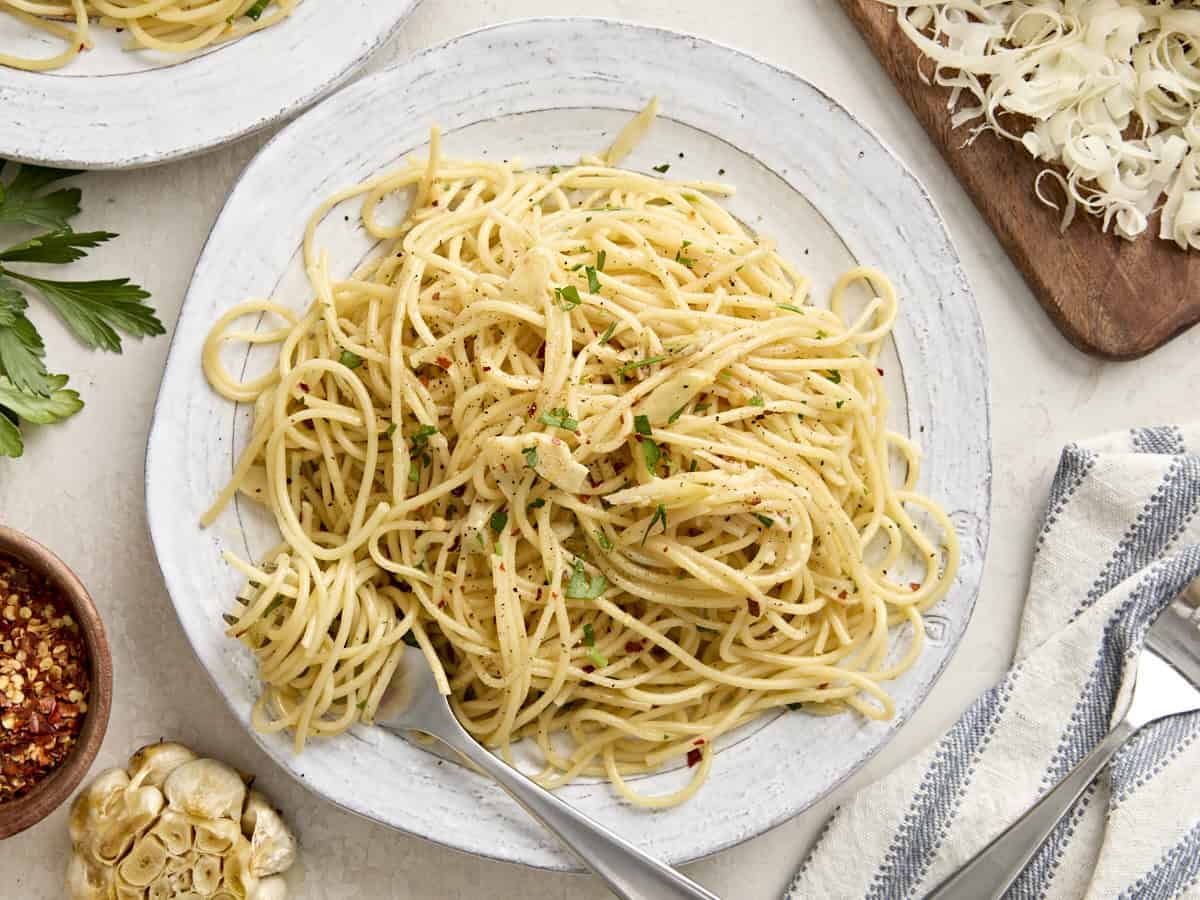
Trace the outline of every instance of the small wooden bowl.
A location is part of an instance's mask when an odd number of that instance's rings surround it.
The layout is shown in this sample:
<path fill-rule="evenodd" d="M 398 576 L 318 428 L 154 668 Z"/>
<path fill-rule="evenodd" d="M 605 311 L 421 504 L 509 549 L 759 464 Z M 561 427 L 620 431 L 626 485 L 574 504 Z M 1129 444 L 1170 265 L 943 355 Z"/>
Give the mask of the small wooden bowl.
<path fill-rule="evenodd" d="M 86 775 L 101 745 L 109 719 L 112 696 L 112 663 L 110 650 L 101 619 L 87 590 L 68 566 L 46 548 L 26 536 L 0 525 L 0 553 L 20 561 L 60 589 L 80 627 L 89 656 L 91 681 L 87 697 L 88 707 L 76 745 L 63 763 L 22 797 L 0 804 L 0 840 L 11 836 L 41 821 L 63 803 Z"/>

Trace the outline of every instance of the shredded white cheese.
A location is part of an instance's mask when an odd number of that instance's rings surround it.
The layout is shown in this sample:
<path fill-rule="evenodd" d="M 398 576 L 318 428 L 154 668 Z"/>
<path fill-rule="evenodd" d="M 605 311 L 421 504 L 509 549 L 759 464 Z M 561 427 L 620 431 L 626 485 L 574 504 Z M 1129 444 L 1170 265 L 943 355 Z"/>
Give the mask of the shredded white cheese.
<path fill-rule="evenodd" d="M 1044 170 L 1033 187 L 1041 201 L 1060 209 L 1060 202 L 1047 195 L 1048 181 L 1058 182 L 1066 201 L 1061 204 L 1064 231 L 1079 210 L 1101 219 L 1102 228 L 1130 240 L 1147 230 L 1149 217 L 1161 206 L 1159 237 L 1200 250 L 1200 10 L 1196 2 L 1130 0 L 879 0 L 896 8 L 902 30 L 935 64 L 930 80 L 952 89 L 948 104 L 955 126 L 972 124 L 968 142 L 987 130 L 1022 145 L 1035 158 L 1058 166 Z"/>

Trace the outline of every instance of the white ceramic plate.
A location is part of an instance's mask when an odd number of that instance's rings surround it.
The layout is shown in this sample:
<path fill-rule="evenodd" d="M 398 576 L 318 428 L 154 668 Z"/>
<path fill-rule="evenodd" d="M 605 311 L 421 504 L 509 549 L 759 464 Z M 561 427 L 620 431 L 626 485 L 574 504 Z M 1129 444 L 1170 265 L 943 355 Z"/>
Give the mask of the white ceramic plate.
<path fill-rule="evenodd" d="M 202 341 L 217 315 L 247 295 L 272 295 L 300 310 L 311 299 L 296 257 L 306 219 L 320 198 L 390 167 L 408 152 L 423 153 L 430 124 L 441 123 L 448 156 L 519 158 L 530 164 L 567 164 L 603 146 L 652 94 L 660 96 L 662 116 L 625 165 L 645 171 L 668 161 L 672 177 L 723 178 L 739 188 L 728 207 L 755 230 L 772 235 L 813 277 L 819 293 L 856 261 L 877 264 L 893 276 L 903 298 L 902 315 L 883 364 L 898 427 L 916 436 L 926 451 L 921 488 L 944 502 L 963 538 L 963 563 L 956 585 L 929 618 L 930 644 L 917 665 L 893 685 L 900 712 L 891 723 L 791 713 L 756 722 L 720 745 L 708 784 L 682 808 L 651 813 L 623 805 L 604 783 L 577 783 L 561 791 L 564 798 L 661 858 L 674 862 L 697 858 L 754 836 L 803 810 L 848 777 L 885 743 L 926 695 L 964 632 L 976 596 L 988 533 L 990 462 L 985 350 L 974 302 L 940 218 L 917 181 L 878 139 L 829 98 L 798 78 L 733 50 L 675 33 L 601 20 L 564 19 L 517 22 L 465 35 L 337 94 L 284 130 L 251 163 L 228 200 L 197 267 L 173 341 L 148 449 L 147 496 L 150 527 L 170 594 L 195 651 L 243 722 L 259 690 L 250 653 L 224 636 L 222 618 L 240 584 L 219 553 L 260 554 L 275 540 L 271 528 L 249 503 L 240 504 L 206 532 L 196 522 L 227 477 L 248 432 L 248 412 L 213 395 L 199 370 Z M 280 764 L 325 798 L 378 821 L 469 852 L 546 868 L 572 868 L 575 862 L 494 785 L 378 729 L 361 727 L 342 738 L 315 743 L 296 757 L 286 736 L 254 737 Z M 351 203 L 327 217 L 318 239 L 345 273 L 369 250 Z M 688 775 L 681 769 L 640 779 L 640 789 L 665 793 Z M 245 354 L 230 363 L 254 372 L 270 364 L 266 355 Z"/>
<path fill-rule="evenodd" d="M 126 169 L 190 156 L 251 133 L 310 104 L 348 78 L 395 32 L 419 0 L 304 0 L 289 19 L 244 38 L 184 56 L 145 50 L 126 51 L 123 36 L 110 29 L 93 28 L 96 46 L 57 71 L 33 73 L 0 66 L 0 157 L 60 167 L 88 169 Z M 46 57 L 61 51 L 62 42 L 7 15 L 0 14 L 0 48 L 19 56 Z"/>

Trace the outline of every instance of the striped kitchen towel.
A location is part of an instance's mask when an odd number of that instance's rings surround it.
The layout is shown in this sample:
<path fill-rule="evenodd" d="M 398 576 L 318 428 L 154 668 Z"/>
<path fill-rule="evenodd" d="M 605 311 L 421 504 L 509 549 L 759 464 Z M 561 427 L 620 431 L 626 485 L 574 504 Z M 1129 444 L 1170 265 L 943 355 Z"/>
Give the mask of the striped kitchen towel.
<path fill-rule="evenodd" d="M 1144 428 L 1065 448 L 1054 480 L 1036 547 L 1015 664 L 1001 681 L 972 704 L 954 726 L 914 758 L 840 807 L 786 892 L 787 900 L 822 898 L 918 898 L 950 874 L 1026 810 L 1099 741 L 1123 707 L 1131 665 L 1151 618 L 1200 574 L 1200 428 Z M 1056 829 L 1006 896 L 1014 900 L 1200 898 L 1200 717 L 1198 713 L 1158 722 L 1134 738 Z M 987 885 L 980 885 L 980 897 L 992 896 Z"/>

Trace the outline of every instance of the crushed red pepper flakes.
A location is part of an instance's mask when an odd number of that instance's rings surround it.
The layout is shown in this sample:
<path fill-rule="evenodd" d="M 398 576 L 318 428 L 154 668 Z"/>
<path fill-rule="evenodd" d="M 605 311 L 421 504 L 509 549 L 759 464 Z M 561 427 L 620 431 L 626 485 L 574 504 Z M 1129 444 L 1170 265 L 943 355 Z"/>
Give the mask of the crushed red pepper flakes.
<path fill-rule="evenodd" d="M 452 361 L 448 358 L 444 356 L 439 356 L 436 360 L 437 365 L 444 370 L 449 370 L 452 365 Z"/>
<path fill-rule="evenodd" d="M 757 600 L 750 598 L 747 602 L 750 615 L 757 618 L 761 615 L 761 606 Z"/>
<path fill-rule="evenodd" d="M 698 764 L 702 758 L 702 750 L 698 749 L 690 749 L 687 754 L 687 766 L 690 768 Z"/>
<path fill-rule="evenodd" d="M 911 590 L 915 592 L 919 590 L 921 586 L 920 584 L 915 582 L 911 582 L 909 586 Z"/>
<path fill-rule="evenodd" d="M 23 796 L 65 760 L 76 743 L 87 707 L 88 679 L 87 653 L 79 627 L 70 613 L 69 604 L 51 584 L 16 560 L 0 555 L 0 804 Z"/>
<path fill-rule="evenodd" d="M 628 653 L 636 653 L 641 652 L 644 648 L 642 642 L 638 641 L 628 641 L 625 645 L 625 651 Z"/>
<path fill-rule="evenodd" d="M 838 598 L 843 600 L 847 599 L 848 595 L 847 591 L 843 589 L 843 590 L 838 593 Z"/>

